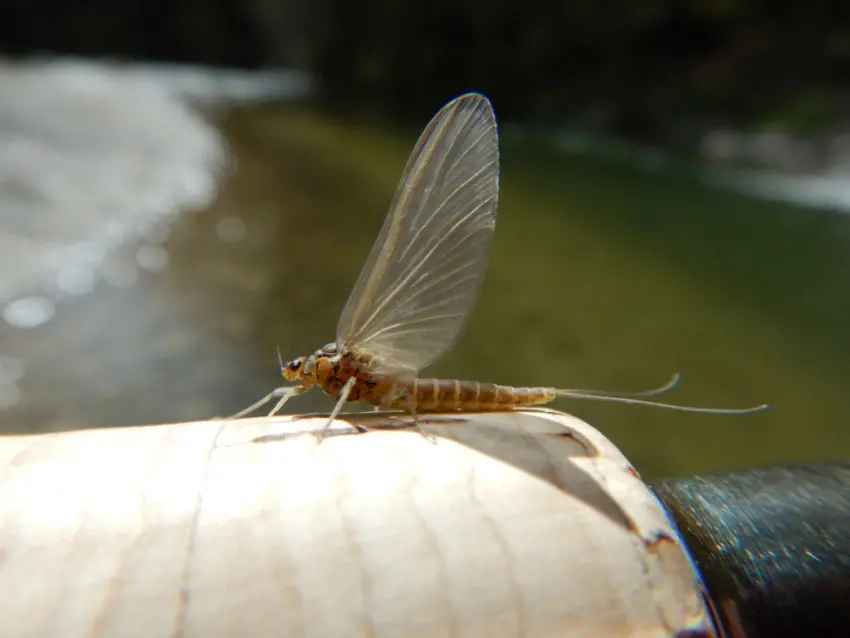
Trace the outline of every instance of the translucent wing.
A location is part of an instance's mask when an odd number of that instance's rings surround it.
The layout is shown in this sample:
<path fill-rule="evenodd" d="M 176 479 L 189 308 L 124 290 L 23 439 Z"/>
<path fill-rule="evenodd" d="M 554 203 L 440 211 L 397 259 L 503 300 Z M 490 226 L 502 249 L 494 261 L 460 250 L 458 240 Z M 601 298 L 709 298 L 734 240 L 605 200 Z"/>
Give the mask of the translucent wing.
<path fill-rule="evenodd" d="M 480 290 L 495 227 L 497 207 L 499 171 L 498 137 L 494 113 L 488 100 L 480 94 L 465 94 L 448 103 L 431 120 L 414 148 L 383 227 L 343 311 L 338 325 L 337 343 L 340 348 L 355 348 L 376 357 L 383 369 L 416 373 L 444 353 L 458 336 Z"/>

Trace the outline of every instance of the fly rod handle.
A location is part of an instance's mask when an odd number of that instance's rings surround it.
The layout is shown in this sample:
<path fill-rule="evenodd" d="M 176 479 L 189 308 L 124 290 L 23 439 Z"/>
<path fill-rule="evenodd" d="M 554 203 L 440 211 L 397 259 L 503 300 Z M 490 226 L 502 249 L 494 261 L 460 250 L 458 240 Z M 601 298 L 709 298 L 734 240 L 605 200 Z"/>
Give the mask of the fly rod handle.
<path fill-rule="evenodd" d="M 407 416 L 343 415 L 320 445 L 313 435 L 328 419 L 280 417 L 87 430 L 0 438 L 0 636 L 27 638 L 124 636 L 206 638 L 306 636 L 324 638 L 370 635 L 376 638 L 475 636 L 715 637 L 695 568 L 664 508 L 615 446 L 591 426 L 559 411 L 532 411 L 422 416 L 418 423 L 430 439 L 412 430 Z M 347 423 L 368 426 L 367 434 L 356 434 Z"/>
<path fill-rule="evenodd" d="M 678 527 L 703 578 L 718 617 L 728 636 L 739 638 L 847 637 L 850 633 L 850 461 L 802 464 L 667 480 L 656 483 L 654 489 Z"/>

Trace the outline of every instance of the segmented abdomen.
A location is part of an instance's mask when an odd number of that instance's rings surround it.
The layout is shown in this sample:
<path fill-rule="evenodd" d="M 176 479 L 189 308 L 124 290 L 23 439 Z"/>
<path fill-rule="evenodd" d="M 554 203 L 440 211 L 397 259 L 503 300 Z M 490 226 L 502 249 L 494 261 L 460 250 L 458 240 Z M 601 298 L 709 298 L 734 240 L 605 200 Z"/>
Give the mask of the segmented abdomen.
<path fill-rule="evenodd" d="M 393 401 L 391 407 L 407 409 L 414 407 L 417 412 L 466 411 L 498 411 L 551 402 L 557 395 L 547 388 L 515 387 L 472 381 L 465 381 L 445 379 L 418 379 L 403 387 L 406 392 Z M 410 402 L 411 395 L 415 400 Z"/>

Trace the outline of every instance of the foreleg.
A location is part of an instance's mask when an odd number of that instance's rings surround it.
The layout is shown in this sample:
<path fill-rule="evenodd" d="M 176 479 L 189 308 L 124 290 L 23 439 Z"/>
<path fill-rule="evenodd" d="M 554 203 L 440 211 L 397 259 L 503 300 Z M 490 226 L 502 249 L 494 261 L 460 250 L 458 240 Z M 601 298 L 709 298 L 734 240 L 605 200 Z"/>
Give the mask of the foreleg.
<path fill-rule="evenodd" d="M 267 416 L 273 416 L 279 412 L 290 398 L 304 393 L 309 389 L 302 386 L 291 386 L 289 387 L 282 387 L 276 388 L 271 392 L 261 399 L 257 401 L 250 406 L 231 416 L 229 419 L 234 419 L 242 417 L 267 404 L 278 397 L 279 400 Z"/>

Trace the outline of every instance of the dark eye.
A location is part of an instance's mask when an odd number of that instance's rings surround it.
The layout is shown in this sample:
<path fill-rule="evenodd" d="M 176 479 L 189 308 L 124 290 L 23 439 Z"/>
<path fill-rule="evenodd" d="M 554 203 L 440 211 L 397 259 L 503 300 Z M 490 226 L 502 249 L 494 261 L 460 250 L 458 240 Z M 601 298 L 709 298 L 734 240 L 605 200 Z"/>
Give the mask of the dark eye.
<path fill-rule="evenodd" d="M 303 362 L 302 359 L 297 359 L 292 361 L 291 361 L 288 366 L 289 369 L 293 371 L 297 371 L 302 365 Z"/>

